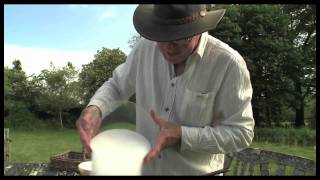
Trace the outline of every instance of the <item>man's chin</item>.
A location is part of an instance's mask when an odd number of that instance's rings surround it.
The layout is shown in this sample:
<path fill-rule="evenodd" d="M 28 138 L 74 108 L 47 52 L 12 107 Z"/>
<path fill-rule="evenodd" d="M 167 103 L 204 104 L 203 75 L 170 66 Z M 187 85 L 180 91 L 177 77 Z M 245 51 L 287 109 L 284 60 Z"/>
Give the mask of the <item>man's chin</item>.
<path fill-rule="evenodd" d="M 175 59 L 170 59 L 166 58 L 165 60 L 170 64 L 178 64 L 180 62 Z"/>
<path fill-rule="evenodd" d="M 170 64 L 176 65 L 174 64 L 180 64 L 176 62 L 174 62 L 166 61 Z"/>

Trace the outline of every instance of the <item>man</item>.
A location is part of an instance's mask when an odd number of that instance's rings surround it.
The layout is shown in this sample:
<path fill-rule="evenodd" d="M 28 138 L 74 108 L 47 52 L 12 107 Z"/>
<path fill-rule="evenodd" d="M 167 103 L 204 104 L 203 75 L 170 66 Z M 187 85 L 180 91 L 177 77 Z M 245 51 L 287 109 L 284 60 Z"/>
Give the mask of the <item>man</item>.
<path fill-rule="evenodd" d="M 138 109 L 136 113 L 136 131 L 146 137 L 152 143 L 152 148 L 144 159 L 143 173 L 157 175 L 203 175 L 223 168 L 224 154 L 230 152 L 239 151 L 247 147 L 251 144 L 254 135 L 253 131 L 254 123 L 251 104 L 252 92 L 249 73 L 241 55 L 223 42 L 209 35 L 207 31 L 216 27 L 226 10 L 206 12 L 206 5 L 139 5 L 134 13 L 133 22 L 137 31 L 143 38 L 138 42 L 129 55 L 125 63 L 116 68 L 112 77 L 100 87 L 92 98 L 88 106 L 82 113 L 76 124 L 84 147 L 90 151 L 89 141 L 97 132 L 104 117 L 114 110 L 117 101 L 126 100 L 135 93 L 137 106 L 141 107 L 150 113 L 150 115 L 145 113 Z"/>

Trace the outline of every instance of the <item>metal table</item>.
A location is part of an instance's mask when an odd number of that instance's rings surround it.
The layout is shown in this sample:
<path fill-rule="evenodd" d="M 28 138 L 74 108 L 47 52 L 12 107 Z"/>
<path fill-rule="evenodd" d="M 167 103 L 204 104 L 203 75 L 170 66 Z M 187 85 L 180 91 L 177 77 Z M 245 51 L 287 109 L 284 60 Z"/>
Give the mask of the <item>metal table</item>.
<path fill-rule="evenodd" d="M 4 167 L 4 175 L 7 176 L 79 176 L 80 174 L 79 172 L 65 171 L 57 170 L 50 168 L 48 163 L 10 163 L 6 164 L 5 162 Z"/>
<path fill-rule="evenodd" d="M 68 170 L 69 171 L 63 171 L 50 168 L 49 164 L 47 163 L 12 163 L 8 164 L 4 164 L 4 176 L 80 176 L 80 173 L 76 171 L 72 171 Z M 228 169 L 223 169 L 207 174 L 203 175 L 205 176 L 209 176 L 222 175 L 228 171 Z"/>

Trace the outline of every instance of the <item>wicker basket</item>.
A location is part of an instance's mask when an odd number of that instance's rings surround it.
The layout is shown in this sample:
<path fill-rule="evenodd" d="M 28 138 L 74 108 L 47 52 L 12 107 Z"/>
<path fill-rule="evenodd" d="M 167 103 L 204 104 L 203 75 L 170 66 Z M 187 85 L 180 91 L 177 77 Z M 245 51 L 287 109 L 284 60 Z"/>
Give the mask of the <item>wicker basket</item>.
<path fill-rule="evenodd" d="M 82 152 L 66 151 L 68 152 L 66 152 L 56 155 L 50 157 L 50 168 L 55 170 L 73 172 L 79 172 L 78 167 L 79 164 L 84 161 L 91 159 L 90 154 L 86 154 L 86 157 L 84 157 Z"/>

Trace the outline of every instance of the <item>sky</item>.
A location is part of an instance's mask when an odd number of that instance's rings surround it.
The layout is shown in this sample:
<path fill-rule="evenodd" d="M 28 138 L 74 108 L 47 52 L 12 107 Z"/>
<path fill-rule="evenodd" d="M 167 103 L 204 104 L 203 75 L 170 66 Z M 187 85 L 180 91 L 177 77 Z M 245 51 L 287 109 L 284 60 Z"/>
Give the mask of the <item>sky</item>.
<path fill-rule="evenodd" d="M 38 75 L 44 69 L 49 69 L 50 61 L 57 67 L 63 67 L 69 61 L 80 70 L 83 64 L 89 64 L 93 59 L 95 53 L 103 47 L 111 49 L 118 48 L 128 55 L 130 49 L 128 41 L 131 37 L 137 33 L 133 25 L 132 18 L 135 8 L 138 6 L 134 4 L 117 4 L 90 5 L 80 4 L 74 5 L 70 4 L 52 5 L 48 4 L 44 5 L 28 4 L 29 5 L 6 4 L 4 7 L 4 66 L 12 67 L 12 61 L 16 59 L 20 60 L 24 71 L 29 75 L 33 74 Z"/>

